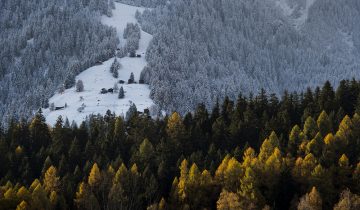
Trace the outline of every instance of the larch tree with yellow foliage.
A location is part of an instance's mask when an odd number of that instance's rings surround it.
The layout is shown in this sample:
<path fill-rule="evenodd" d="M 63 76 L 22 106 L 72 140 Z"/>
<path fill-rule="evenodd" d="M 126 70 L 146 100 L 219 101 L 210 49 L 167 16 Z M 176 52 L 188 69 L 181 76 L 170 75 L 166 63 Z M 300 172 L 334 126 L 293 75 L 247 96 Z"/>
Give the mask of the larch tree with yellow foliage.
<path fill-rule="evenodd" d="M 301 198 L 299 203 L 297 207 L 298 210 L 322 210 L 322 201 L 321 197 L 319 193 L 315 187 L 314 186 L 311 190 L 311 192 L 305 195 Z"/>
<path fill-rule="evenodd" d="M 100 170 L 97 164 L 98 163 L 94 163 L 90 172 L 88 179 L 88 183 L 90 187 L 94 188 L 99 187 L 100 184 L 102 179 Z"/>
<path fill-rule="evenodd" d="M 317 124 L 321 135 L 324 136 L 325 136 L 333 131 L 332 124 L 332 123 L 328 115 L 325 111 L 322 111 L 317 120 Z"/>
<path fill-rule="evenodd" d="M 60 187 L 60 177 L 58 176 L 56 168 L 54 166 L 50 166 L 45 173 L 43 184 L 46 191 L 49 193 L 53 191 L 56 192 L 58 192 Z"/>

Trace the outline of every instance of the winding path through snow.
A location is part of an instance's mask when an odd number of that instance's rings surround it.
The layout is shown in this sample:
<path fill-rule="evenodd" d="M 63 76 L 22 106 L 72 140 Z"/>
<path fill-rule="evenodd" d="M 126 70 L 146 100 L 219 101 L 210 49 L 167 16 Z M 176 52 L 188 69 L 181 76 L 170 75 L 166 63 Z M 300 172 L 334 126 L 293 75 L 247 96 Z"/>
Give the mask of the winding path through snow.
<path fill-rule="evenodd" d="M 52 111 L 48 109 L 44 110 L 44 114 L 46 118 L 47 123 L 54 125 L 59 115 L 63 116 L 63 119 L 68 118 L 70 122 L 74 121 L 79 125 L 89 114 L 105 114 L 108 109 L 118 115 L 125 115 L 131 103 L 135 103 L 139 111 L 149 108 L 153 105 L 153 101 L 149 98 L 150 92 L 148 85 L 142 84 L 118 84 L 119 88 L 122 86 L 125 92 L 125 99 L 118 99 L 118 93 L 99 94 L 102 88 L 112 88 L 118 80 L 128 80 L 133 71 L 136 81 L 139 80 L 141 72 L 146 65 L 145 54 L 147 48 L 152 38 L 151 35 L 141 30 L 141 37 L 137 54 L 141 54 L 142 58 L 133 58 L 125 57 L 121 59 L 117 58 L 122 67 L 119 71 L 119 78 L 115 79 L 110 72 L 110 67 L 115 58 L 112 58 L 106 61 L 101 65 L 91 67 L 76 76 L 76 80 L 82 80 L 84 84 L 84 92 L 79 93 L 75 91 L 75 87 L 68 89 L 62 94 L 56 93 L 53 97 L 49 99 L 49 104 L 53 103 L 57 107 L 64 106 L 65 102 L 68 107 L 62 110 Z M 114 27 L 117 31 L 120 40 L 120 44 L 126 43 L 122 36 L 127 23 L 136 23 L 135 14 L 138 9 L 141 13 L 145 8 L 135 7 L 120 3 L 115 3 L 115 7 L 112 18 L 102 16 L 102 23 Z M 78 109 L 83 103 L 85 107 L 81 114 Z M 84 100 L 79 100 L 81 96 Z"/>

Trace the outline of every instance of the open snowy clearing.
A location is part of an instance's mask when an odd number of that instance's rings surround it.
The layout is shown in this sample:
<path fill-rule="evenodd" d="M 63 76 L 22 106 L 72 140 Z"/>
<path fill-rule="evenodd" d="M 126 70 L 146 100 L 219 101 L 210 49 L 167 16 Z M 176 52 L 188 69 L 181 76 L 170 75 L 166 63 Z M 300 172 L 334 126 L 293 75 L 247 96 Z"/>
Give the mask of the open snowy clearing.
<path fill-rule="evenodd" d="M 122 67 L 119 71 L 119 78 L 114 78 L 110 72 L 110 67 L 115 58 L 111 58 L 100 65 L 94 66 L 82 72 L 76 77 L 76 81 L 82 80 L 84 85 L 84 92 L 76 92 L 74 87 L 66 90 L 63 94 L 57 93 L 49 100 L 49 104 L 54 103 L 55 107 L 61 107 L 67 105 L 65 109 L 54 111 L 47 109 L 43 111 L 46 118 L 47 123 L 54 125 L 59 115 L 63 116 L 63 119 L 68 118 L 70 122 L 74 121 L 79 125 L 89 114 L 105 114 L 108 109 L 118 115 L 125 115 L 131 103 L 134 103 L 139 111 L 149 108 L 153 105 L 153 101 L 149 98 L 150 92 L 148 85 L 142 84 L 118 84 L 118 88 L 123 87 L 125 94 L 125 99 L 118 99 L 118 93 L 99 94 L 102 88 L 110 89 L 120 80 L 127 82 L 131 73 L 134 73 L 135 81 L 138 82 L 140 77 L 141 72 L 146 65 L 145 54 L 147 48 L 152 38 L 151 35 L 141 31 L 141 37 L 139 45 L 139 49 L 136 53 L 141 55 L 140 59 L 127 57 L 121 59 L 117 58 Z M 115 3 L 116 9 L 113 10 L 113 18 L 102 16 L 102 23 L 116 28 L 121 44 L 126 43 L 122 36 L 127 23 L 136 23 L 135 14 L 138 9 L 141 12 L 144 8 L 131 6 L 119 3 Z M 77 109 L 83 105 L 84 109 L 81 113 Z"/>

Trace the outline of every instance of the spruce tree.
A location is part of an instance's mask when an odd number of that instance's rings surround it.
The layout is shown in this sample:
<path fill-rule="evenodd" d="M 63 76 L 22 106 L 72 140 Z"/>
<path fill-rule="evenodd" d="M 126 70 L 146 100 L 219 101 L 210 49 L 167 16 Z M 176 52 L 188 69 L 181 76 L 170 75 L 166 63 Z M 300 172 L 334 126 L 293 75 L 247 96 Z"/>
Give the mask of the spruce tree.
<path fill-rule="evenodd" d="M 119 91 L 118 98 L 121 99 L 125 98 L 125 94 L 122 86 Z"/>
<path fill-rule="evenodd" d="M 130 84 L 131 84 L 135 82 L 134 75 L 132 71 L 129 79 L 128 82 Z"/>
<path fill-rule="evenodd" d="M 54 191 L 54 192 L 58 192 L 60 189 L 59 190 L 60 184 L 60 179 L 57 175 L 57 171 L 55 167 L 54 166 L 50 166 L 46 172 L 45 175 L 44 179 L 43 184 L 45 188 L 45 189 L 48 193 Z"/>
<path fill-rule="evenodd" d="M 138 115 L 137 110 L 137 108 L 135 104 L 133 102 L 130 106 L 130 107 L 126 114 L 126 119 L 127 121 L 134 117 Z"/>
<path fill-rule="evenodd" d="M 321 135 L 325 137 L 328 133 L 332 132 L 332 125 L 331 121 L 329 117 L 325 111 L 322 111 L 322 112 L 319 116 L 317 120 L 317 124 Z"/>
<path fill-rule="evenodd" d="M 305 195 L 301 198 L 299 203 L 297 207 L 298 210 L 305 210 L 309 209 L 316 210 L 321 210 L 322 208 L 322 201 L 321 197 L 319 193 L 316 189 L 317 188 L 313 187 L 310 193 L 309 193 Z"/>
<path fill-rule="evenodd" d="M 357 101 L 355 107 L 355 114 L 356 112 L 359 116 L 360 114 L 360 93 L 357 98 Z"/>
<path fill-rule="evenodd" d="M 76 92 L 83 92 L 84 90 L 84 85 L 82 80 L 78 80 L 76 84 Z"/>
<path fill-rule="evenodd" d="M 114 78 L 118 78 L 118 71 L 121 67 L 121 65 L 115 57 L 113 64 L 112 62 L 112 64 L 110 68 L 110 72 L 111 72 Z"/>
<path fill-rule="evenodd" d="M 31 139 L 31 143 L 30 145 L 32 149 L 30 151 L 34 152 L 38 151 L 41 147 L 45 147 L 50 144 L 51 140 L 50 133 L 49 129 L 45 121 L 45 117 L 42 115 L 42 111 L 40 108 L 39 110 L 32 121 L 29 127 Z"/>

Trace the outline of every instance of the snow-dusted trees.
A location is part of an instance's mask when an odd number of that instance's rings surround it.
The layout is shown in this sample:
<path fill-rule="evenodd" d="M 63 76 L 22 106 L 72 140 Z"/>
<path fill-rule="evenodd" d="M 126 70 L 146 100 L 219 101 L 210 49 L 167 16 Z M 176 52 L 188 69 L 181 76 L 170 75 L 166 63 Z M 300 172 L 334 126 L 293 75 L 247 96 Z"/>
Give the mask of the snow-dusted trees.
<path fill-rule="evenodd" d="M 298 91 L 321 84 L 327 80 L 334 82 L 355 76 L 360 77 L 358 71 L 360 64 L 359 57 L 352 53 L 354 49 L 360 52 L 360 39 L 354 37 L 360 37 L 360 24 L 353 24 L 360 21 L 360 13 L 358 5 L 355 0 L 350 0 L 345 2 L 335 1 L 330 4 L 328 0 L 317 0 L 310 10 L 308 19 L 305 23 L 302 30 L 297 30 L 279 11 L 275 4 L 258 0 L 250 1 L 242 1 L 230 0 L 226 1 L 210 0 L 206 1 L 186 0 L 173 0 L 161 8 L 156 8 L 152 10 L 145 10 L 139 19 L 143 30 L 153 33 L 154 37 L 147 51 L 148 66 L 142 74 L 144 80 L 150 85 L 152 97 L 157 104 L 162 104 L 168 112 L 175 110 L 184 113 L 193 109 L 199 103 L 204 103 L 209 109 L 216 102 L 216 98 L 226 95 L 234 99 L 239 92 L 247 93 L 257 92 L 262 88 L 269 92 L 281 94 L 284 89 L 291 91 Z M 342 60 L 346 60 L 352 65 L 346 65 Z M 344 28 L 348 31 L 341 32 Z M 334 35 L 328 32 L 333 31 Z"/>
<path fill-rule="evenodd" d="M 13 0 L 0 0 L 0 7 L 0 97 L 0 122 L 8 122 L 4 117 L 14 115 L 26 118 L 31 115 L 31 110 L 35 110 L 43 104 L 45 98 L 49 98 L 55 91 L 59 90 L 60 84 L 65 84 L 68 89 L 76 84 L 74 79 L 77 74 L 93 65 L 95 62 L 105 60 L 113 56 L 118 40 L 115 29 L 101 24 L 99 15 L 105 14 L 109 6 L 109 0 L 79 0 L 75 1 L 41 0 L 35 1 Z M 60 92 L 64 91 L 62 86 Z"/>
<path fill-rule="evenodd" d="M 111 72 L 114 78 L 118 78 L 118 71 L 121 67 L 121 65 L 115 57 L 113 64 L 112 62 L 112 64 L 110 68 L 110 72 Z"/>
<path fill-rule="evenodd" d="M 153 8 L 160 5 L 164 5 L 169 0 L 116 0 L 118 1 L 127 4 L 137 6 L 141 6 L 151 8 Z"/>
<path fill-rule="evenodd" d="M 140 39 L 140 28 L 138 24 L 128 23 L 127 24 L 127 25 L 125 29 L 123 34 L 123 38 L 126 39 L 133 37 L 134 38 Z"/>
<path fill-rule="evenodd" d="M 141 34 L 140 28 L 138 24 L 128 23 L 125 29 L 123 34 L 123 38 L 126 39 L 125 50 L 125 51 L 129 53 L 130 57 L 135 57 L 135 53 L 136 51 L 139 47 L 139 42 Z"/>
<path fill-rule="evenodd" d="M 128 81 L 128 84 L 132 84 L 136 81 L 135 80 L 133 72 L 131 72 L 130 77 Z"/>
<path fill-rule="evenodd" d="M 115 83 L 113 89 L 114 93 L 118 93 L 119 92 L 119 88 L 117 83 Z"/>
<path fill-rule="evenodd" d="M 60 86 L 58 90 L 59 93 L 62 94 L 65 92 L 65 85 L 63 84 L 61 85 Z"/>
<path fill-rule="evenodd" d="M 119 93 L 118 96 L 119 99 L 123 99 L 125 96 L 124 90 L 123 87 L 120 87 Z"/>
<path fill-rule="evenodd" d="M 137 108 L 135 104 L 133 103 L 131 103 L 131 104 L 128 111 L 126 113 L 126 119 L 127 121 L 138 114 L 137 112 Z"/>
<path fill-rule="evenodd" d="M 83 92 L 84 90 L 84 85 L 82 80 L 78 80 L 76 84 L 76 92 Z"/>
<path fill-rule="evenodd" d="M 50 109 L 49 107 L 50 111 L 54 111 L 55 110 L 55 106 L 54 103 L 51 103 L 50 105 Z"/>

